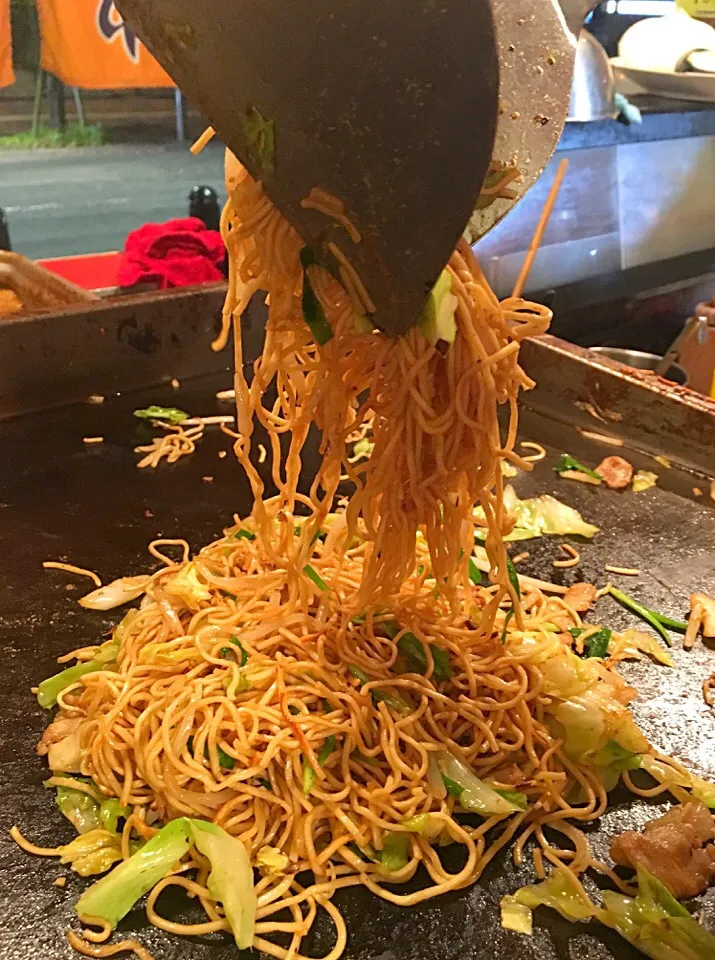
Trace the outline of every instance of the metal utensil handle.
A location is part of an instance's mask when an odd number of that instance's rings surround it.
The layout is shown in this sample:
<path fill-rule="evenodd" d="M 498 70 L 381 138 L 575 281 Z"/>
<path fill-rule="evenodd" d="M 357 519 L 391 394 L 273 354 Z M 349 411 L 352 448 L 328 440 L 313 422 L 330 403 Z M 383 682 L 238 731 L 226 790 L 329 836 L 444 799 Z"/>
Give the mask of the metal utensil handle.
<path fill-rule="evenodd" d="M 587 15 L 593 11 L 601 0 L 559 0 L 564 17 L 569 28 L 576 36 L 580 33 Z"/>

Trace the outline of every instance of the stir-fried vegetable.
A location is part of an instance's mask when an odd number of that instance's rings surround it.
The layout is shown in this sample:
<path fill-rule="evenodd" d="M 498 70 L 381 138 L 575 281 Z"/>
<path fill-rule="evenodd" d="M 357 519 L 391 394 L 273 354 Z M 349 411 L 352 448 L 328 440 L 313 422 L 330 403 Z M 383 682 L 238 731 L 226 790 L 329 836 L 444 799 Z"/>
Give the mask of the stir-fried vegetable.
<path fill-rule="evenodd" d="M 303 282 L 302 305 L 303 318 L 310 329 L 315 341 L 321 346 L 325 345 L 334 335 L 332 328 L 327 320 L 322 307 L 312 287 L 309 277 L 308 268 L 317 262 L 313 253 L 309 247 L 303 247 L 300 253 L 300 258 L 303 269 Z"/>
<path fill-rule="evenodd" d="M 530 909 L 543 905 L 556 910 L 569 921 L 582 921 L 596 919 L 615 930 L 627 941 L 653 960 L 711 960 L 715 955 L 715 937 L 700 925 L 679 902 L 674 899 L 664 885 L 640 865 L 637 870 L 638 892 L 634 899 L 611 890 L 602 891 L 603 908 L 594 904 L 570 872 L 560 868 L 555 869 L 545 881 L 524 887 L 502 901 L 502 922 L 507 928 L 529 933 L 529 922 L 523 916 L 512 924 L 512 904 L 519 904 Z"/>
<path fill-rule="evenodd" d="M 642 492 L 656 486 L 658 479 L 658 475 L 652 472 L 642 470 L 636 472 L 632 480 L 632 487 L 635 492 Z"/>
<path fill-rule="evenodd" d="M 513 607 L 508 610 L 504 620 L 501 637 L 501 644 L 505 646 L 508 633 L 508 628 L 511 621 L 514 615 L 514 609 Z"/>
<path fill-rule="evenodd" d="M 253 886 L 253 874 L 244 845 L 213 823 L 180 817 L 166 825 L 138 851 L 85 891 L 76 906 L 78 916 L 104 919 L 113 929 L 134 904 L 169 872 L 185 856 L 192 842 L 209 861 L 212 868 L 206 886 L 214 898 L 221 902 L 239 948 L 246 949 L 252 945 L 255 925 L 256 898 Z M 87 840 L 92 834 L 88 834 L 79 840 Z M 93 831 L 103 834 L 107 831 Z"/>
<path fill-rule="evenodd" d="M 353 448 L 353 456 L 361 458 L 369 458 L 371 455 L 374 448 L 374 442 L 367 437 L 364 437 L 354 443 Z"/>
<path fill-rule="evenodd" d="M 83 791 L 61 786 L 56 788 L 56 802 L 61 812 L 72 824 L 79 834 L 84 834 L 99 827 L 101 823 L 99 815 L 100 806 L 93 797 Z"/>
<path fill-rule="evenodd" d="M 498 795 L 523 811 L 528 810 L 528 803 L 526 795 L 520 791 L 505 789 L 494 786 L 492 788 Z"/>
<path fill-rule="evenodd" d="M 575 458 L 568 454 L 563 453 L 554 469 L 557 473 L 562 473 L 570 471 L 574 471 L 585 474 L 590 477 L 597 480 L 602 480 L 602 476 L 594 470 L 584 465 Z"/>
<path fill-rule="evenodd" d="M 637 870 L 638 892 L 635 900 L 608 889 L 602 893 L 604 909 L 597 912 L 598 919 L 614 929 L 626 940 L 654 960 L 711 960 L 715 955 L 715 939 L 670 893 L 664 885 L 641 866 Z"/>
<path fill-rule="evenodd" d="M 563 736 L 567 754 L 579 762 L 592 764 L 596 766 L 605 765 L 601 751 L 611 743 L 617 744 L 630 754 L 641 754 L 649 752 L 650 745 L 637 726 L 628 708 L 617 700 L 608 689 L 609 685 L 602 682 L 581 694 L 570 698 L 549 708 L 549 713 L 560 724 L 562 729 L 554 728 L 554 734 Z"/>
<path fill-rule="evenodd" d="M 131 810 L 128 806 L 123 806 L 118 798 L 109 798 L 102 801 L 100 805 L 99 815 L 103 828 L 111 832 L 117 832 L 119 818 L 127 819 L 130 816 Z"/>
<path fill-rule="evenodd" d="M 585 894 L 570 872 L 556 867 L 547 879 L 537 884 L 528 885 L 519 889 L 513 896 L 513 900 L 531 909 L 544 905 L 556 910 L 568 920 L 575 921 L 589 919 L 595 915 L 597 908 Z"/>
<path fill-rule="evenodd" d="M 248 105 L 243 115 L 243 129 L 247 148 L 253 160 L 259 167 L 263 175 L 273 173 L 275 166 L 276 132 L 274 120 L 266 120 L 256 106 Z"/>
<path fill-rule="evenodd" d="M 715 811 L 715 785 L 684 769 L 678 770 L 652 756 L 644 756 L 642 766 L 654 779 L 668 788 L 679 801 L 684 802 L 690 799 L 689 794 Z"/>
<path fill-rule="evenodd" d="M 85 834 L 100 827 L 111 833 L 116 832 L 119 817 L 127 818 L 130 813 L 130 809 L 121 805 L 117 798 L 106 798 L 99 802 L 87 792 L 67 786 L 56 786 L 56 802 L 61 812 L 73 825 L 79 834 Z M 72 778 L 80 785 L 85 784 L 94 787 L 91 780 L 84 778 Z M 51 787 L 55 785 L 51 779 L 44 785 Z"/>
<path fill-rule="evenodd" d="M 683 621 L 674 619 L 649 608 L 635 600 L 614 586 L 610 586 L 609 591 L 610 595 L 622 605 L 629 609 L 651 625 L 663 639 L 667 646 L 672 646 L 672 641 L 665 628 L 683 632 L 687 631 L 687 623 Z"/>
<path fill-rule="evenodd" d="M 126 577 L 118 579 L 93 591 L 78 600 L 79 604 L 85 608 L 104 611 L 109 610 L 133 601 L 143 594 L 150 577 L 144 576 Z"/>
<path fill-rule="evenodd" d="M 615 740 L 609 740 L 605 746 L 594 754 L 593 761 L 595 766 L 608 769 L 609 773 L 620 773 L 627 770 L 639 769 L 642 765 L 647 756 L 627 749 Z"/>
<path fill-rule="evenodd" d="M 480 585 L 482 581 L 482 577 L 481 572 L 473 557 L 470 557 L 468 562 L 469 576 L 470 581 L 475 585 Z"/>
<path fill-rule="evenodd" d="M 72 869 L 81 876 L 85 877 L 105 873 L 110 869 L 113 864 L 122 859 L 121 844 L 121 837 L 115 832 L 100 828 L 94 828 L 78 836 L 70 843 L 61 848 L 61 863 L 70 864 Z"/>
<path fill-rule="evenodd" d="M 630 629 L 621 634 L 614 634 L 611 649 L 614 656 L 625 657 L 633 657 L 641 660 L 640 653 L 644 652 L 660 663 L 670 667 L 676 666 L 667 649 L 652 635 L 643 631 Z"/>
<path fill-rule="evenodd" d="M 239 664 L 239 666 L 244 667 L 248 661 L 249 655 L 241 643 L 238 637 L 232 636 L 230 639 L 231 647 L 223 647 L 219 652 L 222 657 L 230 658 L 235 656 Z"/>
<path fill-rule="evenodd" d="M 167 422 L 171 424 L 178 424 L 189 418 L 189 414 L 175 407 L 164 407 L 156 405 L 152 405 L 143 409 L 134 410 L 134 416 L 141 419 L 159 420 Z"/>
<path fill-rule="evenodd" d="M 533 913 L 531 909 L 524 904 L 519 903 L 514 896 L 508 895 L 502 898 L 500 906 L 501 910 L 501 924 L 504 929 L 531 936 L 533 932 Z"/>
<path fill-rule="evenodd" d="M 323 579 L 311 565 L 307 564 L 303 571 L 308 577 L 320 590 L 324 592 L 330 590 L 327 584 Z"/>
<path fill-rule="evenodd" d="M 264 846 L 258 852 L 256 856 L 256 861 L 258 866 L 263 873 L 269 876 L 277 876 L 286 872 L 289 865 L 289 859 L 287 855 L 281 852 L 278 848 L 270 846 Z"/>
<path fill-rule="evenodd" d="M 390 873 L 399 871 L 408 864 L 409 856 L 410 841 L 408 835 L 404 833 L 389 833 L 384 842 L 382 850 L 376 852 L 376 856 L 385 871 Z"/>
<path fill-rule="evenodd" d="M 462 807 L 485 817 L 496 815 L 507 815 L 522 811 L 525 800 L 524 795 L 520 795 L 519 802 L 509 799 L 480 779 L 460 760 L 446 751 L 438 753 L 438 761 L 448 793 L 457 797 Z"/>
<path fill-rule="evenodd" d="M 189 834 L 196 847 L 210 861 L 211 869 L 206 886 L 215 900 L 221 901 L 238 949 L 246 949 L 252 946 L 255 926 L 257 903 L 253 882 L 253 872 L 244 844 L 213 823 L 193 819 L 187 821 Z"/>
<path fill-rule="evenodd" d="M 326 739 L 317 757 L 320 767 L 324 766 L 330 756 L 335 749 L 336 739 L 335 735 L 329 735 Z M 305 759 L 303 772 L 304 774 L 303 791 L 305 795 L 310 794 L 316 779 L 316 773 L 313 767 Z"/>
<path fill-rule="evenodd" d="M 76 912 L 81 917 L 92 917 L 104 919 L 112 928 L 126 915 L 136 902 L 167 874 L 170 869 L 187 853 L 190 845 L 188 834 L 188 822 L 184 817 L 171 822 L 145 844 L 140 850 L 86 890 L 76 905 Z"/>
<path fill-rule="evenodd" d="M 37 698 L 39 705 L 46 709 L 50 709 L 56 704 L 58 696 L 66 689 L 77 682 L 83 677 L 91 673 L 107 669 L 111 661 L 107 659 L 108 651 L 110 647 L 113 653 L 112 660 L 117 657 L 118 649 L 116 645 L 110 642 L 101 647 L 96 656 L 90 661 L 76 664 L 41 682 L 38 687 Z"/>
<path fill-rule="evenodd" d="M 453 343 L 456 337 L 457 327 L 455 314 L 458 302 L 452 291 L 452 281 L 450 273 L 445 269 L 441 274 L 429 295 L 422 310 L 420 322 L 420 327 L 425 337 L 433 346 L 442 341 L 449 344 Z"/>
<path fill-rule="evenodd" d="M 199 579 L 199 575 L 196 563 L 192 561 L 182 567 L 177 574 L 167 580 L 164 584 L 164 589 L 166 593 L 176 597 L 189 609 L 198 609 L 200 604 L 211 599 L 211 593 L 209 587 Z"/>
<path fill-rule="evenodd" d="M 608 651 L 612 636 L 612 632 L 609 628 L 603 627 L 588 636 L 584 642 L 584 652 L 587 657 L 604 658 L 608 655 Z M 574 639 L 578 639 L 585 631 L 585 628 L 570 628 L 569 632 Z"/>
<path fill-rule="evenodd" d="M 428 813 L 419 814 L 406 820 L 402 821 L 402 826 L 411 832 L 418 834 L 428 841 L 436 838 L 442 831 L 444 824 L 440 818 Z"/>
<path fill-rule="evenodd" d="M 241 539 L 246 539 L 250 541 L 256 541 L 256 534 L 244 528 L 241 528 L 232 535 L 234 539 L 240 540 Z"/>
<path fill-rule="evenodd" d="M 591 538 L 600 531 L 597 526 L 587 523 L 577 510 L 549 495 L 544 495 L 521 501 L 510 484 L 504 490 L 504 505 L 508 513 L 515 518 L 515 529 L 504 539 L 509 540 L 518 540 L 545 535 L 576 535 Z"/>
<path fill-rule="evenodd" d="M 515 567 L 511 558 L 507 556 L 506 562 L 508 577 L 518 599 L 521 599 L 521 590 L 519 578 Z"/>
<path fill-rule="evenodd" d="M 548 652 L 548 658 L 541 663 L 543 678 L 543 692 L 553 699 L 546 712 L 548 724 L 554 737 L 563 741 L 567 754 L 575 761 L 595 768 L 607 789 L 612 789 L 618 781 L 622 770 L 639 765 L 636 757 L 651 752 L 650 745 L 639 729 L 627 705 L 630 697 L 623 681 L 615 674 L 604 675 L 601 665 L 596 659 L 582 659 L 562 644 L 556 643 Z"/>
<path fill-rule="evenodd" d="M 427 671 L 428 662 L 424 644 L 410 632 L 405 632 L 398 641 L 398 648 L 406 660 L 408 671 L 424 675 Z M 434 644 L 428 644 L 433 662 L 433 678 L 439 682 L 450 679 L 454 674 L 447 653 Z M 379 626 L 392 640 L 399 634 L 401 629 L 395 621 L 383 621 Z"/>
<path fill-rule="evenodd" d="M 413 708 L 409 703 L 397 694 L 381 688 L 374 688 L 370 691 L 374 703 L 383 702 L 401 715 L 406 715 L 412 712 Z M 370 678 L 365 672 L 355 665 L 350 665 L 348 669 L 351 675 L 358 680 L 361 686 L 371 682 L 373 678 Z"/>

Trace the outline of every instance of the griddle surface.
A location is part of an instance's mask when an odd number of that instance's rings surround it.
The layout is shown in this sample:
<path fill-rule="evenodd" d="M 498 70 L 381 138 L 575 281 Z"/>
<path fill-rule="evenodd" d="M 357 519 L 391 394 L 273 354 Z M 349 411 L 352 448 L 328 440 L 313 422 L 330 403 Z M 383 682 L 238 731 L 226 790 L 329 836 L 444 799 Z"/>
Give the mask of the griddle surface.
<path fill-rule="evenodd" d="M 247 484 L 230 453 L 230 439 L 209 428 L 195 455 L 171 467 L 138 471 L 132 447 L 149 436 L 130 411 L 153 402 L 172 404 L 202 415 L 231 411 L 215 402 L 215 392 L 231 385 L 225 375 L 185 384 L 178 392 L 165 388 L 109 399 L 101 406 L 80 405 L 0 423 L 0 649 L 0 956 L 5 960 L 57 960 L 76 956 L 66 942 L 66 931 L 74 922 L 73 905 L 86 883 L 56 861 L 27 856 L 7 837 L 14 822 L 37 844 L 51 846 L 71 840 L 73 832 L 42 785 L 47 768 L 33 751 L 48 718 L 28 689 L 57 670 L 55 658 L 73 648 L 98 641 L 119 617 L 82 610 L 75 600 L 90 588 L 89 581 L 41 568 L 43 559 L 61 559 L 97 570 L 105 581 L 156 567 L 145 546 L 155 536 L 185 537 L 195 550 L 220 534 L 235 512 L 245 514 L 251 506 Z M 521 437 L 546 443 L 550 459 L 513 481 L 520 496 L 551 492 L 570 504 L 603 529 L 593 542 L 580 544 L 582 564 L 574 570 L 554 571 L 558 537 L 513 544 L 512 552 L 531 552 L 519 571 L 552 580 L 605 582 L 604 563 L 639 567 L 640 578 L 613 577 L 626 591 L 664 612 L 685 617 L 689 592 L 715 587 L 715 512 L 707 502 L 683 498 L 698 482 L 626 452 L 634 464 L 660 473 L 660 487 L 640 494 L 619 493 L 559 479 L 550 467 L 563 450 L 594 463 L 609 452 L 539 417 L 525 414 Z M 568 960 L 641 957 L 616 935 L 599 925 L 571 925 L 550 911 L 538 910 L 532 939 L 501 930 L 498 907 L 501 896 L 533 878 L 526 866 L 516 870 L 507 855 L 494 862 L 476 887 L 409 909 L 400 909 L 363 892 L 345 891 L 336 899 L 349 920 L 349 957 L 361 960 Z M 700 644 L 687 655 L 675 636 L 676 671 L 648 663 L 627 665 L 622 672 L 639 688 L 636 716 L 652 742 L 711 777 L 715 777 L 715 717 L 703 702 L 699 684 L 715 669 L 715 653 Z M 161 960 L 227 960 L 237 954 L 228 936 L 180 939 L 147 926 L 141 905 L 120 924 L 121 932 L 136 935 Z M 662 810 L 616 792 L 611 810 L 591 832 L 596 851 L 605 858 L 610 836 L 627 826 L 638 826 Z M 640 623 L 607 598 L 590 618 L 619 628 Z M 321 957 L 333 943 L 330 925 L 324 916 L 304 948 L 309 955 Z M 166 895 L 158 906 L 167 915 L 192 916 L 190 902 Z M 705 896 L 706 916 L 715 929 L 715 897 Z M 84 446 L 83 436 L 105 436 L 102 445 Z M 59 875 L 68 876 L 65 889 L 52 886 Z"/>

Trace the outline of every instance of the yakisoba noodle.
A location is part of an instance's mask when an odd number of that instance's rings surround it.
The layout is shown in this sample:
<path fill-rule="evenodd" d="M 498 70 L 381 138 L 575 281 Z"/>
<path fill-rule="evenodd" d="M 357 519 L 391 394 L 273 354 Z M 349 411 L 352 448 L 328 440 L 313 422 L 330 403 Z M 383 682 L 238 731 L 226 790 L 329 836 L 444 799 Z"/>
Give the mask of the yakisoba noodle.
<path fill-rule="evenodd" d="M 314 514 L 316 529 L 333 503 L 343 467 L 355 485 L 347 512 L 349 534 L 359 534 L 369 544 L 362 584 L 355 603 L 362 607 L 368 598 L 389 597 L 414 568 L 415 535 L 420 528 L 428 542 L 433 572 L 456 601 L 455 583 L 467 584 L 467 560 L 473 547 L 473 504 L 482 503 L 490 533 L 486 546 L 504 589 L 509 590 L 500 530 L 507 522 L 501 503 L 500 457 L 526 466 L 515 450 L 518 391 L 534 385 L 518 364 L 519 342 L 525 337 L 544 332 L 551 316 L 546 308 L 520 300 L 497 302 L 466 243 L 461 243 L 448 266 L 456 302 L 457 337 L 444 355 L 429 343 L 418 327 L 396 340 L 356 330 L 356 310 L 363 306 L 358 289 L 352 299 L 326 269 L 314 264 L 307 273 L 334 335 L 320 348 L 303 318 L 300 301 L 302 240 L 266 198 L 259 186 L 243 170 L 236 175 L 229 211 L 221 221 L 232 264 L 225 317 L 236 321 L 236 390 L 241 438 L 235 449 L 251 480 L 256 503 L 255 516 L 261 537 L 276 560 L 288 556 L 300 569 L 307 545 L 291 541 L 274 522 L 277 511 L 293 512 L 300 500 L 296 492 L 301 452 L 312 422 L 322 430 L 322 459 L 306 505 Z M 256 363 L 250 386 L 244 376 L 239 321 L 248 299 L 258 288 L 269 291 L 269 313 L 264 350 Z M 269 429 L 273 450 L 273 479 L 281 492 L 271 509 L 262 504 L 264 485 L 249 457 L 255 419 Z M 374 444 L 369 460 L 351 465 L 346 439 L 370 418 Z M 500 404 L 508 405 L 509 421 L 503 438 L 496 415 Z M 277 386 L 277 399 L 264 407 L 263 398 L 270 385 Z M 280 434 L 290 433 L 288 456 L 282 457 Z"/>
<path fill-rule="evenodd" d="M 62 715 L 81 718 L 82 773 L 133 811 L 124 829 L 125 853 L 132 828 L 140 837 L 152 836 L 157 822 L 188 815 L 212 820 L 249 845 L 254 863 L 268 847 L 287 855 L 285 868 L 259 879 L 256 946 L 274 957 L 297 956 L 318 908 L 327 909 L 336 927 L 336 946 L 326 956 L 337 959 L 346 944 L 345 924 L 331 897 L 343 887 L 363 885 L 386 900 L 406 906 L 473 883 L 495 854 L 514 838 L 518 857 L 532 834 L 544 857 L 580 872 L 592 863 L 588 842 L 574 824 L 592 821 L 603 813 L 608 798 L 596 771 L 572 763 L 552 735 L 545 706 L 543 662 L 563 650 L 562 641 L 543 627 L 549 619 L 564 617 L 576 627 L 581 620 L 559 597 L 548 600 L 536 589 L 524 598 L 525 631 L 500 642 L 506 611 L 497 612 L 496 634 L 486 638 L 476 627 L 498 591 L 496 586 L 472 588 L 462 615 L 455 616 L 445 595 L 435 596 L 435 579 L 424 572 L 407 579 L 387 611 L 354 618 L 349 604 L 360 584 L 367 548 L 364 541 L 345 551 L 346 517 L 332 514 L 324 541 L 317 541 L 311 566 L 331 590 L 323 591 L 306 577 L 292 579 L 272 562 L 260 539 L 230 535 L 203 549 L 191 563 L 169 564 L 151 579 L 142 608 L 123 621 L 117 668 L 90 674 L 58 697 Z M 149 898 L 148 918 L 168 932 L 194 934 L 228 929 L 206 886 L 208 866 L 197 854 L 178 874 L 164 879 Z M 528 811 L 487 818 L 474 827 L 459 822 L 456 799 L 434 784 L 435 758 L 444 750 L 455 753 L 483 779 L 508 789 L 518 786 L 528 799 Z M 359 852 L 383 849 L 387 835 L 408 831 L 404 822 L 429 813 L 443 843 L 461 843 L 467 855 L 462 869 L 452 873 L 442 864 L 438 848 L 419 835 L 409 832 L 409 857 L 403 868 L 390 874 Z M 448 654 L 453 677 L 443 682 L 399 669 L 399 638 L 407 628 L 426 646 L 429 676 L 433 669 L 431 643 Z M 155 902 L 162 888 L 178 884 L 198 896 L 209 918 L 201 924 L 181 925 L 161 916 Z M 181 602 L 179 627 L 165 607 L 189 572 L 204 588 Z M 401 893 L 395 885 L 410 879 L 421 864 L 431 878 L 418 892 Z M 596 680 L 627 701 L 628 688 L 604 667 Z M 560 850 L 543 834 L 546 824 L 562 835 L 569 849 Z M 316 759 L 328 736 L 336 737 L 335 748 L 322 766 Z M 304 794 L 304 770 L 308 762 L 317 773 L 310 795 Z M 575 784 L 585 800 L 577 807 L 567 799 Z M 426 569 L 430 558 L 423 544 L 416 557 Z M 288 933 L 291 943 L 266 940 L 275 933 Z M 392 639 L 384 623 L 401 625 Z M 355 667 L 370 679 L 360 687 Z M 246 663 L 233 644 L 239 636 Z"/>
<path fill-rule="evenodd" d="M 320 266 L 309 267 L 309 278 L 335 336 L 319 348 L 301 316 L 300 239 L 243 172 L 222 219 L 231 268 L 223 343 L 234 320 L 239 455 L 256 495 L 253 513 L 192 559 L 183 541 L 152 544 L 152 553 L 166 565 L 148 581 L 144 602 L 115 628 L 111 658 L 58 692 L 59 715 L 43 740 L 76 751 L 63 779 L 79 772 L 128 810 L 117 846 L 124 861 L 164 823 L 185 816 L 214 822 L 242 842 L 257 873 L 254 947 L 281 960 L 300 960 L 318 910 L 328 912 L 336 933 L 325 960 L 338 960 L 348 939 L 338 900 L 342 889 L 361 885 L 391 903 L 407 906 L 473 884 L 496 854 L 513 841 L 518 863 L 529 841 L 540 873 L 546 860 L 578 875 L 592 865 L 623 881 L 594 859 L 581 826 L 597 819 L 608 806 L 603 770 L 567 755 L 559 729 L 554 685 L 569 678 L 604 716 L 641 753 L 650 749 L 626 709 L 634 694 L 612 667 L 621 657 L 638 654 L 636 641 L 614 635 L 609 662 L 577 659 L 568 630 L 583 624 L 561 596 L 548 598 L 534 581 L 509 579 L 501 533 L 509 527 L 502 501 L 500 461 L 530 466 L 515 450 L 517 390 L 532 385 L 517 363 L 520 339 L 546 329 L 548 311 L 517 299 L 498 303 L 464 244 L 448 264 L 457 303 L 457 337 L 444 355 L 429 345 L 418 328 L 397 341 L 356 330 L 356 301 Z M 209 888 L 210 862 L 195 848 L 148 894 L 147 918 L 166 932 L 193 935 L 230 929 L 223 908 Z M 270 296 L 265 346 L 250 383 L 244 378 L 239 314 L 258 289 Z M 462 802 L 446 789 L 445 770 L 477 776 L 499 810 L 464 821 Z M 277 495 L 264 502 L 264 483 L 250 457 L 254 417 L 268 429 Z M 484 509 L 491 585 L 471 583 L 466 562 L 473 550 L 475 500 Z M 161 915 L 159 893 L 172 885 L 197 898 L 206 918 L 184 925 Z M 323 461 L 308 496 L 298 492 L 302 447 L 313 421 L 323 430 Z M 102 922 L 71 944 L 89 956 L 111 956 L 122 946 L 146 960 L 146 951 L 132 941 L 109 945 L 110 926 Z M 350 440 L 364 435 L 371 419 L 374 450 L 368 462 L 351 462 Z M 334 512 L 334 499 L 344 470 L 357 488 L 344 509 Z M 458 843 L 463 850 L 459 868 L 449 868 L 443 851 Z M 158 547 L 181 546 L 184 556 L 176 563 Z M 510 415 L 503 436 L 496 418 L 500 403 Z M 74 651 L 81 664 L 105 649 Z M 418 889 L 400 887 L 422 869 Z M 270 383 L 277 387 L 275 402 L 264 402 Z M 26 847 L 44 856 L 59 850 Z"/>

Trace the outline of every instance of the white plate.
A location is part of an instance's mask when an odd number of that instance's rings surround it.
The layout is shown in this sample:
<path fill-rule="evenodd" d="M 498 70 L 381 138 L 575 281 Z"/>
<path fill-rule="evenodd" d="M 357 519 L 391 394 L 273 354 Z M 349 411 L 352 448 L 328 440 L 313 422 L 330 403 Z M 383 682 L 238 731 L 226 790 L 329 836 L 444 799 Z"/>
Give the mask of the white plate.
<path fill-rule="evenodd" d="M 618 58 L 612 58 L 611 63 L 615 72 L 619 90 L 623 81 L 635 85 L 645 92 L 669 98 L 710 102 L 715 102 L 715 74 L 691 73 L 675 73 L 645 70 L 628 67 Z"/>

